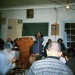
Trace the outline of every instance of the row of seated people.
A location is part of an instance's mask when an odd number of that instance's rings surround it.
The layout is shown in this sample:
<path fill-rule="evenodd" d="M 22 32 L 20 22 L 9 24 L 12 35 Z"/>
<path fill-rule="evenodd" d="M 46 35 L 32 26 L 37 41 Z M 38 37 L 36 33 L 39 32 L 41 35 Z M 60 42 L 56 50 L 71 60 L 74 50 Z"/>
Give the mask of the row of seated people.
<path fill-rule="evenodd" d="M 52 42 L 50 39 L 48 40 L 51 42 Z M 35 41 L 34 44 L 37 44 Z M 8 47 L 10 46 L 5 46 Z M 61 38 L 60 40 L 62 40 Z M 48 42 L 46 43 L 48 44 Z M 40 44 L 39 46 L 41 46 Z M 48 47 L 48 45 L 46 46 Z M 38 40 L 38 42 L 39 42 L 39 41 Z M 9 47 L 9 49 L 10 49 L 10 48 Z M 61 49 L 61 51 L 62 51 L 62 50 Z M 15 59 L 14 60 L 15 62 Z"/>
<path fill-rule="evenodd" d="M 45 47 L 41 44 L 45 41 L 44 40 L 43 36 L 41 32 L 37 32 L 37 34 L 35 36 L 35 40 L 31 47 L 31 53 L 33 54 L 37 54 L 38 53 L 42 55 L 42 51 L 44 50 L 44 51 L 43 55 L 46 56 L 47 56 L 46 51 L 46 50 L 48 46 L 48 44 L 49 44 L 53 41 L 50 39 L 49 38 L 45 46 Z M 64 51 L 66 50 L 65 46 L 62 39 L 60 37 L 57 41 L 61 46 L 61 50 Z M 18 46 L 16 42 L 18 39 L 17 37 L 13 42 L 10 37 L 9 39 L 8 37 L 7 42 L 9 42 L 14 46 L 12 47 Z M 2 47 L 1 45 L 0 49 Z M 4 42 L 3 43 L 4 45 Z"/>

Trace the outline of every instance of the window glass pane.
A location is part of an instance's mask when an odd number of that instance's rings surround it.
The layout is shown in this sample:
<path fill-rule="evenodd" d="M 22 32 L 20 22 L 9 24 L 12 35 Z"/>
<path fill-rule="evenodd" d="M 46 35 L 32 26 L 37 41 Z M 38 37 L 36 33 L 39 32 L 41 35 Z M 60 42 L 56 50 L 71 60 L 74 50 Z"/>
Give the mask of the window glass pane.
<path fill-rule="evenodd" d="M 71 47 L 74 47 L 75 49 L 75 42 L 71 42 Z"/>
<path fill-rule="evenodd" d="M 75 41 L 75 36 L 71 36 L 71 41 Z"/>
<path fill-rule="evenodd" d="M 65 28 L 70 28 L 70 23 L 65 23 Z"/>
<path fill-rule="evenodd" d="M 75 28 L 75 23 L 71 23 L 70 26 L 71 24 L 71 28 Z"/>
<path fill-rule="evenodd" d="M 67 46 L 70 47 L 70 42 L 67 42 Z"/>
<path fill-rule="evenodd" d="M 71 35 L 75 35 L 75 30 L 71 30 Z"/>

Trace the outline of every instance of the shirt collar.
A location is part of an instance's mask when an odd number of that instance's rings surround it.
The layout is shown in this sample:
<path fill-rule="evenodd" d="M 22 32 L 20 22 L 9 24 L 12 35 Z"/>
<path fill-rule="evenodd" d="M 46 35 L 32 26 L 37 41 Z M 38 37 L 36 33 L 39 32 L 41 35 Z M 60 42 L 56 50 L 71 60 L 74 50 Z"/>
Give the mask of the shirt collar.
<path fill-rule="evenodd" d="M 46 58 L 50 58 L 57 59 L 59 60 L 59 57 L 53 56 L 49 56 Z"/>

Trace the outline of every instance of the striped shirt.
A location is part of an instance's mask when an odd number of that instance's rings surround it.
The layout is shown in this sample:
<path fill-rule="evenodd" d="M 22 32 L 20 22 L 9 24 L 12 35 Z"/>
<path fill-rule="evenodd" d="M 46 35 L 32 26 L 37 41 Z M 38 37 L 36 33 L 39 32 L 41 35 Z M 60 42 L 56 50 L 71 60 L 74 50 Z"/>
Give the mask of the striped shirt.
<path fill-rule="evenodd" d="M 73 75 L 72 72 L 68 67 L 69 66 L 67 66 L 62 62 L 58 59 L 56 58 L 58 57 L 50 57 L 48 58 L 34 62 L 29 70 L 28 74 L 26 75 Z"/>

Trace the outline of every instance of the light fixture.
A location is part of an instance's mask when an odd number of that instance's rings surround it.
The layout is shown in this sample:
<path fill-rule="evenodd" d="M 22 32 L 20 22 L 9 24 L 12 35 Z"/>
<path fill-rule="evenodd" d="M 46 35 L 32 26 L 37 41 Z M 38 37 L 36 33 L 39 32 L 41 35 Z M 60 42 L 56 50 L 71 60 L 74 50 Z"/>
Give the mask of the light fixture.
<path fill-rule="evenodd" d="M 69 5 L 67 3 L 66 5 L 66 10 L 70 9 L 69 8 Z"/>
<path fill-rule="evenodd" d="M 66 10 L 70 9 L 69 8 L 69 0 L 67 0 L 66 6 Z"/>

